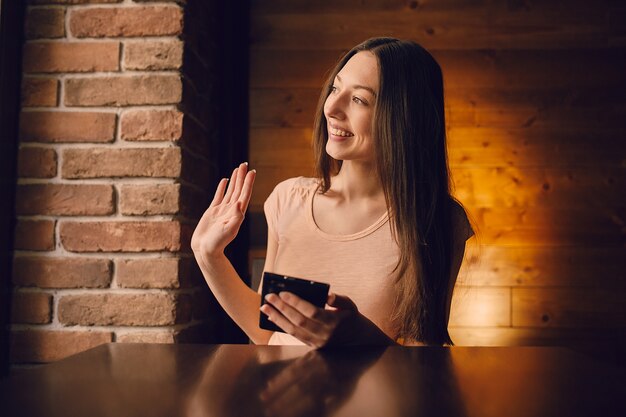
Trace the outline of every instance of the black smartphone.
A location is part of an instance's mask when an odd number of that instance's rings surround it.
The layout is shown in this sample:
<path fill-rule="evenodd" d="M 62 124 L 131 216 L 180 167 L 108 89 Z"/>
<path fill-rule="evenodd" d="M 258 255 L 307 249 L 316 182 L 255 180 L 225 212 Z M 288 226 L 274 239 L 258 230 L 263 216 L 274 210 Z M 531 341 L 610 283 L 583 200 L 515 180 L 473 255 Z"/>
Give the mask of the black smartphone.
<path fill-rule="evenodd" d="M 266 304 L 265 297 L 268 294 L 273 293 L 277 294 L 282 291 L 287 291 L 292 293 L 320 308 L 324 308 L 327 300 L 329 289 L 329 284 L 267 272 L 264 272 L 263 279 L 261 305 Z M 273 331 L 284 332 L 280 327 L 268 320 L 268 318 L 264 313 L 260 312 L 260 328 Z"/>

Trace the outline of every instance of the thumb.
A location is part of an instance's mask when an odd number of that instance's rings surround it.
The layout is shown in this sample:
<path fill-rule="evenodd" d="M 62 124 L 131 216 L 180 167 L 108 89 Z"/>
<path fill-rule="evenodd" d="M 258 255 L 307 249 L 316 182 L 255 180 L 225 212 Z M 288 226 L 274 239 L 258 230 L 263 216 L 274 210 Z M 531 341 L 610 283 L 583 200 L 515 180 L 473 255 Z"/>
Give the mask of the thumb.
<path fill-rule="evenodd" d="M 327 301 L 327 304 L 332 307 L 339 309 L 347 310 L 358 311 L 358 309 L 356 305 L 349 297 L 333 293 L 329 293 Z"/>

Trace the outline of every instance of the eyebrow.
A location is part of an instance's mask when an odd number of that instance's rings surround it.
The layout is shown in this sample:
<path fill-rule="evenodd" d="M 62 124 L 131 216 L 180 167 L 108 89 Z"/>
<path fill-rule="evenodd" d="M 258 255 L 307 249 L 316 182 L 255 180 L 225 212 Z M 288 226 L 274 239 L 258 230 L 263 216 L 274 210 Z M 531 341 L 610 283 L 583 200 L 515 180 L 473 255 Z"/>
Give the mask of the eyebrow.
<path fill-rule="evenodd" d="M 376 99 L 377 95 L 375 91 L 370 87 L 362 85 L 354 85 L 353 88 L 358 89 L 363 89 L 370 92 Z M 340 76 L 338 75 L 336 75 L 337 80 L 341 82 L 342 82 L 342 80 Z"/>

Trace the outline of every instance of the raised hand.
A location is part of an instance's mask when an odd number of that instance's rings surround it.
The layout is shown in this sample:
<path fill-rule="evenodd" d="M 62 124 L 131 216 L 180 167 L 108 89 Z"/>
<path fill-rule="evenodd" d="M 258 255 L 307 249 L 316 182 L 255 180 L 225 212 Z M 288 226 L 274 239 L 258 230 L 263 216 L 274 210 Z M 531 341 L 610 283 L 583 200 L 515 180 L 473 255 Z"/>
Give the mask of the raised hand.
<path fill-rule="evenodd" d="M 224 178 L 219 183 L 212 202 L 203 215 L 195 229 L 191 241 L 191 247 L 198 262 L 202 261 L 208 257 L 222 255 L 226 246 L 235 238 L 243 221 L 250 199 L 256 174 L 256 170 L 248 171 L 248 163 L 243 163 L 233 170 L 230 180 Z"/>

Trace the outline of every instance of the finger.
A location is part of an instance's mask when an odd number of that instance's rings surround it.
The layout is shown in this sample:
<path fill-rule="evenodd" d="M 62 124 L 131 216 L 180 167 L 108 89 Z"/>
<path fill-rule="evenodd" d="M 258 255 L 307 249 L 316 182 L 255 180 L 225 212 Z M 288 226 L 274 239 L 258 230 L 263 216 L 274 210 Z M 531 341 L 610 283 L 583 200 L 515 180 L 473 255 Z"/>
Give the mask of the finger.
<path fill-rule="evenodd" d="M 232 196 L 230 198 L 229 202 L 234 202 L 238 200 L 241 194 L 241 191 L 243 187 L 244 181 L 248 171 L 248 164 L 249 163 L 245 162 L 239 165 L 239 169 L 237 175 L 236 182 Z"/>
<path fill-rule="evenodd" d="M 238 167 L 233 170 L 230 179 L 228 183 L 228 188 L 224 197 L 222 201 L 225 203 L 228 203 L 236 185 L 236 181 L 237 175 L 239 169 Z"/>
<path fill-rule="evenodd" d="M 222 179 L 221 179 L 216 190 L 214 197 L 210 205 L 211 207 L 217 205 L 221 203 L 224 197 L 224 193 L 225 193 L 228 182 L 228 178 L 224 178 Z"/>
<path fill-rule="evenodd" d="M 310 333 L 297 326 L 284 316 L 266 297 L 267 303 L 261 306 L 261 311 L 268 316 L 269 320 L 274 323 L 286 333 L 295 337 L 307 345 L 314 346 L 313 339 Z M 273 297 L 269 298 L 273 300 Z"/>
<path fill-rule="evenodd" d="M 279 297 L 275 294 L 268 294 L 265 299 L 275 308 L 297 329 L 303 330 L 307 339 L 310 339 L 309 335 L 317 335 L 323 325 L 312 317 L 317 315 L 317 307 L 290 293 L 285 292 L 281 292 Z M 286 299 L 290 300 L 294 305 L 289 304 Z"/>
<path fill-rule="evenodd" d="M 244 214 L 247 210 L 250 200 L 256 176 L 256 170 L 251 170 L 253 171 L 248 172 L 245 178 L 241 195 L 240 194 L 239 200 L 242 204 L 242 211 Z"/>
<path fill-rule="evenodd" d="M 292 293 L 287 291 L 281 291 L 278 295 L 281 300 L 286 304 L 299 312 L 308 318 L 312 319 L 316 319 L 318 317 L 320 309 L 311 303 Z"/>
<path fill-rule="evenodd" d="M 347 310 L 358 311 L 358 309 L 356 305 L 349 297 L 333 293 L 329 293 L 327 303 L 330 306 L 339 309 Z"/>

